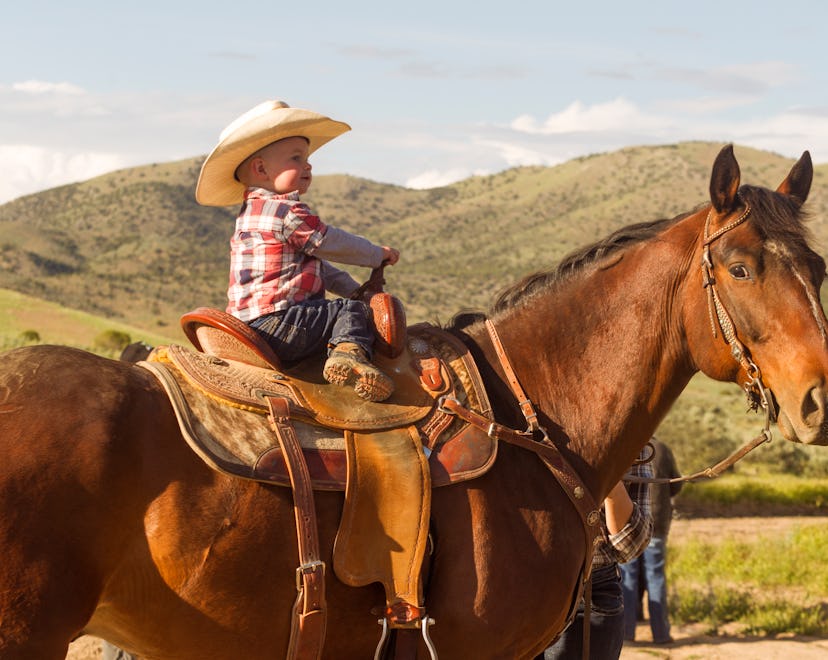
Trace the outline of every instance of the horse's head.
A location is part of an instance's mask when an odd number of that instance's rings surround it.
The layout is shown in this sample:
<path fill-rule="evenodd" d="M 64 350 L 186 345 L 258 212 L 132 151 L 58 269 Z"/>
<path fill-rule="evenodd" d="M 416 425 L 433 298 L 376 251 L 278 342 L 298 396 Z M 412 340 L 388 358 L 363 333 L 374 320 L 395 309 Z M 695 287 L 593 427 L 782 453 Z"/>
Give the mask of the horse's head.
<path fill-rule="evenodd" d="M 759 398 L 767 388 L 770 408 L 778 408 L 778 426 L 788 440 L 814 444 L 828 444 L 828 324 L 818 296 L 825 274 L 825 261 L 809 247 L 801 209 L 808 195 L 814 173 L 809 153 L 805 152 L 776 191 L 745 185 L 740 187 L 740 170 L 730 145 L 722 150 L 714 163 L 710 185 L 711 205 L 706 216 L 700 277 L 706 293 L 699 293 L 691 311 L 695 319 L 686 323 L 692 356 L 700 370 L 715 379 L 736 381 Z"/>

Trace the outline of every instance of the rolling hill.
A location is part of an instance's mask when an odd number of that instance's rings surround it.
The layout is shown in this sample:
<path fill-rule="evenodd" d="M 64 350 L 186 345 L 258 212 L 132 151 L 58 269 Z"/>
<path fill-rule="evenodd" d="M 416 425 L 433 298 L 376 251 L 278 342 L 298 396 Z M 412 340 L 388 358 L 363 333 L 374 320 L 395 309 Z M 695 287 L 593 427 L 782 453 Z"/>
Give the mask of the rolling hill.
<path fill-rule="evenodd" d="M 486 309 L 497 291 L 530 272 L 549 267 L 571 250 L 592 242 L 625 224 L 677 215 L 706 201 L 711 165 L 721 145 L 697 142 L 659 147 L 634 148 L 576 159 L 555 167 L 523 167 L 430 190 L 413 190 L 343 175 L 319 176 L 306 198 L 327 222 L 401 249 L 401 263 L 386 271 L 387 287 L 405 302 L 410 321 L 444 321 L 463 308 Z M 197 206 L 192 194 L 202 158 L 117 171 L 91 180 L 26 196 L 0 206 L 0 286 L 155 332 L 174 333 L 180 314 L 200 305 L 224 306 L 229 244 L 235 210 Z M 737 147 L 744 181 L 776 187 L 793 162 L 773 154 Z M 828 228 L 824 212 L 828 197 L 828 165 L 817 168 L 810 205 L 814 213 L 813 228 L 821 246 L 828 245 Z M 353 275 L 362 281 L 369 273 L 356 270 Z"/>

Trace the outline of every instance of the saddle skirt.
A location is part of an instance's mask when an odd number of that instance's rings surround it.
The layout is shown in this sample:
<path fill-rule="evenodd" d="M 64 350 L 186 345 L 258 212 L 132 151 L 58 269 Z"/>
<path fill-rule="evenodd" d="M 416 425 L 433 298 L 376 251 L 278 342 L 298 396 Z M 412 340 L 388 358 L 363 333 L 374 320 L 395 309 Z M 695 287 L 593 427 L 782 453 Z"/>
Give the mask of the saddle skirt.
<path fill-rule="evenodd" d="M 483 415 L 491 417 L 490 404 L 477 368 L 466 348 L 455 336 L 428 324 L 409 327 L 406 346 L 396 358 L 377 354 L 374 362 L 395 380 L 395 392 L 387 402 L 375 403 L 360 399 L 351 389 L 323 382 L 320 361 L 308 361 L 295 369 L 278 371 L 209 355 L 177 345 L 156 348 L 146 362 L 138 363 L 156 375 L 172 403 L 184 437 L 195 453 L 212 468 L 231 475 L 277 485 L 291 486 L 287 467 L 267 416 L 268 409 L 265 397 L 272 396 L 288 399 L 291 419 L 306 460 L 314 490 L 345 490 L 347 479 L 346 432 L 366 433 L 415 427 L 427 456 L 432 488 L 481 476 L 494 464 L 497 442 L 479 429 L 442 411 L 437 403 L 440 396 L 450 396 Z"/>

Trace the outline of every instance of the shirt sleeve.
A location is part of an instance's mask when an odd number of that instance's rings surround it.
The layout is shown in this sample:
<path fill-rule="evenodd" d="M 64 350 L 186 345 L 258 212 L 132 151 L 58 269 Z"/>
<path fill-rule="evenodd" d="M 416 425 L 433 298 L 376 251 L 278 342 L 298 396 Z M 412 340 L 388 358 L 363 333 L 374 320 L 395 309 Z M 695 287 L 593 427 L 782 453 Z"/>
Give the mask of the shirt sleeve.
<path fill-rule="evenodd" d="M 381 265 L 383 258 L 383 251 L 381 247 L 374 244 L 360 236 L 346 232 L 335 227 L 328 226 L 321 243 L 315 249 L 314 255 L 320 258 L 339 263 L 375 268 Z"/>
<path fill-rule="evenodd" d="M 325 289 L 336 295 L 347 298 L 351 296 L 360 286 L 358 282 L 348 273 L 337 268 L 327 261 L 321 260 L 322 267 L 321 274 Z"/>
<path fill-rule="evenodd" d="M 653 522 L 650 507 L 649 489 L 648 484 L 631 482 L 626 486 L 633 502 L 633 511 L 629 520 L 625 526 L 615 534 L 608 535 L 608 542 L 607 552 L 617 563 L 625 563 L 639 556 L 646 548 L 652 536 Z M 653 478 L 652 466 L 648 463 L 635 465 L 627 472 L 631 476 Z"/>
<path fill-rule="evenodd" d="M 282 234 L 285 241 L 295 250 L 310 255 L 315 253 L 321 243 L 328 228 L 321 220 L 308 206 L 300 201 L 289 206 L 286 204 L 276 205 L 276 211 L 273 215 L 283 214 L 282 221 Z"/>

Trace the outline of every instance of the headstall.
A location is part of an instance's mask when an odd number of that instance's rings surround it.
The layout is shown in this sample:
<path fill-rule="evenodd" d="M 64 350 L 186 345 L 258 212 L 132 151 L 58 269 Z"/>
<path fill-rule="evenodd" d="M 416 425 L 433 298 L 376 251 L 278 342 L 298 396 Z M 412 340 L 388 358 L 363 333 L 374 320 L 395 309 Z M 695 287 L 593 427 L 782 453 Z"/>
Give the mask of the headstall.
<path fill-rule="evenodd" d="M 703 286 L 708 291 L 708 311 L 713 337 L 718 337 L 717 325 L 729 347 L 732 356 L 740 365 L 746 374 L 747 380 L 743 386 L 751 409 L 756 411 L 760 406 L 765 412 L 769 422 L 776 422 L 776 409 L 762 380 L 760 369 L 751 358 L 750 353 L 737 337 L 735 327 L 731 318 L 724 306 L 717 290 L 710 247 L 715 240 L 744 222 L 751 213 L 751 206 L 745 201 L 745 208 L 742 214 L 710 235 L 710 225 L 714 209 L 709 210 L 705 223 L 701 266 L 702 270 Z"/>
<path fill-rule="evenodd" d="M 760 369 L 752 359 L 748 350 L 737 337 L 735 327 L 719 296 L 713 271 L 713 264 L 710 247 L 714 241 L 732 229 L 743 223 L 751 213 L 751 206 L 744 199 L 745 209 L 738 217 L 711 234 L 710 227 L 713 211 L 711 207 L 705 221 L 701 263 L 703 286 L 708 291 L 708 311 L 711 329 L 714 339 L 718 336 L 717 326 L 728 345 L 732 356 L 746 373 L 747 379 L 743 386 L 751 410 L 762 408 L 765 414 L 764 428 L 757 436 L 743 445 L 716 465 L 683 477 L 667 478 L 625 477 L 625 481 L 634 482 L 661 483 L 692 482 L 703 478 L 712 479 L 717 477 L 752 450 L 772 439 L 770 424 L 777 419 L 776 407 L 771 398 L 769 389 L 763 383 Z"/>

